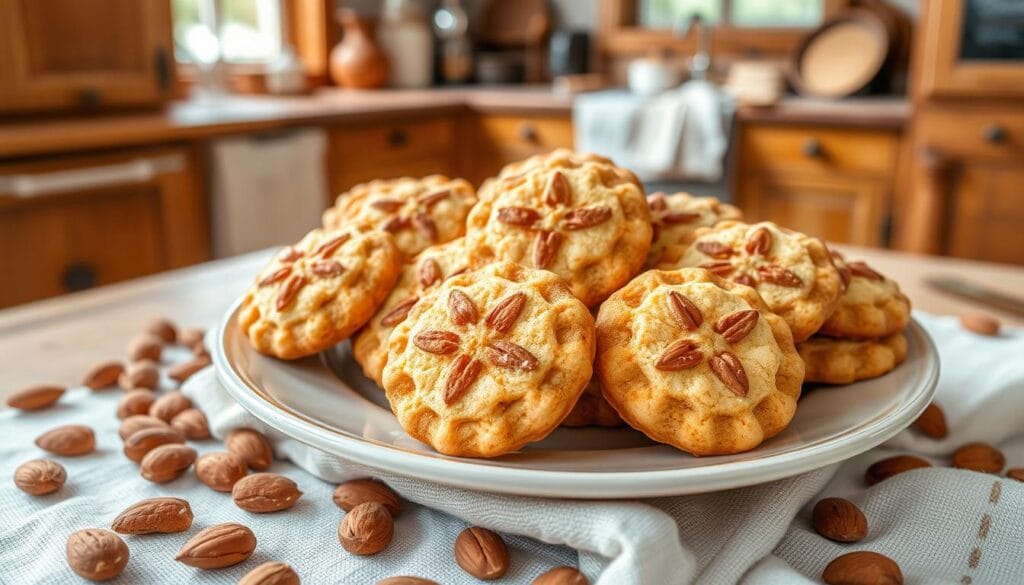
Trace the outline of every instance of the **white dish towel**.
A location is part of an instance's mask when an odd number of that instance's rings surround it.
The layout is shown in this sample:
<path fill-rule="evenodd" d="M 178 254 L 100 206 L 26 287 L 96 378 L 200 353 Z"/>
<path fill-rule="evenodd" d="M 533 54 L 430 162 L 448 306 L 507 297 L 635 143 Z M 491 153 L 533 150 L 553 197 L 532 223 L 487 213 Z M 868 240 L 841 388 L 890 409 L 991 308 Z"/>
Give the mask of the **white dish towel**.
<path fill-rule="evenodd" d="M 907 583 L 1024 584 L 1024 484 L 1007 478 L 948 468 L 948 455 L 962 443 L 979 440 L 997 445 L 1007 456 L 1009 467 L 1024 467 L 1024 330 L 1009 331 L 997 338 L 984 338 L 963 331 L 954 319 L 916 315 L 939 346 L 942 368 L 937 400 L 945 409 L 951 431 L 948 439 L 938 442 L 907 431 L 880 447 L 844 463 L 785 480 L 713 494 L 632 501 L 570 501 L 482 494 L 374 472 L 329 456 L 271 432 L 277 455 L 292 462 L 277 462 L 272 470 L 294 478 L 306 494 L 293 510 L 257 516 L 234 507 L 228 495 L 211 492 L 190 474 L 163 486 L 147 483 L 120 453 L 113 412 L 118 392 L 75 391 L 54 411 L 28 415 L 0 412 L 0 475 L 10 477 L 19 462 L 42 455 L 31 439 L 56 423 L 87 422 L 97 430 L 99 451 L 83 458 L 62 458 L 69 472 L 69 483 L 57 494 L 34 499 L 16 490 L 10 481 L 0 482 L 0 583 L 79 583 L 63 562 L 65 535 L 84 526 L 106 526 L 129 502 L 158 495 L 178 495 L 190 501 L 197 520 L 188 534 L 128 537 L 132 558 L 120 582 L 170 582 L 231 583 L 262 561 L 279 560 L 292 564 L 306 583 L 372 583 L 383 577 L 406 574 L 428 577 L 445 584 L 475 583 L 452 562 L 453 540 L 468 522 L 504 532 L 512 557 L 511 570 L 499 583 L 527 584 L 548 567 L 577 563 L 595 585 L 668 584 L 816 584 L 830 559 L 853 550 L 875 550 L 894 558 L 901 566 Z M 398 517 L 393 544 L 378 556 L 360 558 L 342 551 L 335 532 L 342 514 L 330 500 L 335 482 L 368 475 L 380 476 L 412 504 Z M 200 572 L 172 561 L 184 540 L 204 526 L 229 520 L 252 527 L 259 541 L 255 557 L 233 569 Z M 862 542 L 846 546 L 820 538 L 809 525 L 810 507 L 825 496 L 847 497 L 859 505 L 868 517 L 870 533 Z M 238 426 L 263 427 L 233 402 L 208 369 L 187 382 L 185 391 L 207 413 L 216 436 Z M 869 488 L 863 482 L 864 469 L 874 461 L 898 453 L 915 453 L 929 458 L 937 468 L 910 471 Z M 224 449 L 217 440 L 197 444 L 201 451 Z"/>

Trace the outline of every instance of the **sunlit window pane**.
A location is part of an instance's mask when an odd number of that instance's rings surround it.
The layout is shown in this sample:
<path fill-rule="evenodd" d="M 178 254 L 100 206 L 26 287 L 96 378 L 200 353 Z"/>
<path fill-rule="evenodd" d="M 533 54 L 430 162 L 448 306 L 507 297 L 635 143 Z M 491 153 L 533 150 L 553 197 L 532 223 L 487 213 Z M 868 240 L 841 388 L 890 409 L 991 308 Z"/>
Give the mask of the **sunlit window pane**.
<path fill-rule="evenodd" d="M 691 17 L 699 14 L 706 23 L 716 24 L 720 22 L 721 16 L 721 0 L 640 0 L 639 25 L 651 28 L 673 28 L 685 23 Z"/>
<path fill-rule="evenodd" d="M 732 0 L 730 18 L 733 25 L 741 27 L 811 27 L 820 24 L 822 18 L 823 4 L 822 0 Z"/>
<path fill-rule="evenodd" d="M 226 61 L 263 63 L 271 61 L 279 55 L 282 50 L 280 0 L 218 0 L 192 0 L 173 0 L 174 32 L 178 60 L 185 61 L 213 62 L 220 56 Z M 215 14 L 216 5 L 220 8 L 218 29 Z"/>

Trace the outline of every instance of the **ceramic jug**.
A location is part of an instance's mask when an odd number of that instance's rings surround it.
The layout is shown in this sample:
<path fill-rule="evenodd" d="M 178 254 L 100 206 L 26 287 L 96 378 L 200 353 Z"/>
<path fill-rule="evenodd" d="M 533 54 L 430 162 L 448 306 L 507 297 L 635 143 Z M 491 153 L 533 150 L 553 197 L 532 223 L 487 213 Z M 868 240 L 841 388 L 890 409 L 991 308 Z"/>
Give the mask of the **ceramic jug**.
<path fill-rule="evenodd" d="M 338 13 L 343 32 L 342 40 L 330 53 L 330 71 L 332 79 L 340 86 L 348 88 L 369 89 L 385 86 L 389 77 L 389 65 L 386 55 L 375 42 L 371 21 L 361 20 L 353 10 L 345 9 Z"/>

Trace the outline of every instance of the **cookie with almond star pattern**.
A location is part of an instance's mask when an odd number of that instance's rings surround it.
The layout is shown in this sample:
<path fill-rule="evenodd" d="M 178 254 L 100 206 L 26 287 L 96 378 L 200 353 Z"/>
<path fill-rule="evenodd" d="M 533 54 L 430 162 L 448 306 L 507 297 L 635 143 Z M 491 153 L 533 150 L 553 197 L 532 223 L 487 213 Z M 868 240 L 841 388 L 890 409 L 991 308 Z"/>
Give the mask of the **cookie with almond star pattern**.
<path fill-rule="evenodd" d="M 451 179 L 442 175 L 432 175 L 421 178 L 404 178 L 374 181 L 358 185 L 338 196 L 335 205 L 324 212 L 322 220 L 325 228 L 333 229 L 344 226 L 351 226 L 363 229 L 380 229 L 393 234 L 396 244 L 406 257 L 410 258 L 428 247 L 453 240 L 465 234 L 465 218 L 477 200 L 472 186 L 464 179 Z"/>
<path fill-rule="evenodd" d="M 593 316 L 559 276 L 547 271 L 532 269 L 504 261 L 453 277 L 415 304 L 405 319 L 391 331 L 387 363 L 383 374 L 384 390 L 397 419 L 409 435 L 450 456 L 493 457 L 512 452 L 549 434 L 569 414 L 591 377 L 595 346 Z"/>
<path fill-rule="evenodd" d="M 878 339 L 856 340 L 837 339 L 818 335 L 796 345 L 799 353 L 805 364 L 805 381 L 816 382 L 832 384 L 847 384 L 884 375 L 894 369 L 907 358 L 907 341 L 901 331 Z"/>
<path fill-rule="evenodd" d="M 237 322 L 256 351 L 284 359 L 293 359 L 321 352 L 347 338 L 371 317 L 397 280 L 401 266 L 401 255 L 390 235 L 381 231 L 330 230 L 314 229 L 295 245 L 283 249 L 258 276 L 244 297 L 238 312 Z"/>
<path fill-rule="evenodd" d="M 724 221 L 711 228 L 702 228 L 697 231 L 696 237 L 676 266 L 660 266 L 663 270 L 678 267 L 701 267 L 729 280 L 755 288 L 772 311 L 782 316 L 790 327 L 797 342 L 807 339 L 819 329 L 837 306 L 843 286 L 839 271 L 834 265 L 828 250 L 820 240 L 795 231 L 782 228 L 771 222 L 749 224 L 733 221 Z"/>
<path fill-rule="evenodd" d="M 361 366 L 365 375 L 381 385 L 384 366 L 387 361 L 387 342 L 393 328 L 405 318 L 412 307 L 421 297 L 438 287 L 448 278 L 476 268 L 473 251 L 465 246 L 463 237 L 449 242 L 428 248 L 415 257 L 412 261 L 404 265 L 398 283 L 376 313 L 354 338 L 352 346 L 354 358 Z"/>
<path fill-rule="evenodd" d="M 659 192 L 648 196 L 653 231 L 652 244 L 645 263 L 645 268 L 651 268 L 664 263 L 676 263 L 693 240 L 697 229 L 703 227 L 710 227 L 724 220 L 742 220 L 742 213 L 737 207 L 724 203 L 713 197 L 696 197 L 684 192 L 680 192 L 669 195 Z"/>
<path fill-rule="evenodd" d="M 795 348 L 789 327 L 781 317 L 772 312 L 754 289 L 722 279 L 699 267 L 669 271 L 650 270 L 637 277 L 602 304 L 597 319 L 598 353 L 596 366 L 605 398 L 628 424 L 653 439 L 695 455 L 718 455 L 747 451 L 786 428 L 795 412 L 803 378 L 803 364 Z"/>
<path fill-rule="evenodd" d="M 903 330 L 909 321 L 911 308 L 910 300 L 901 292 L 897 283 L 873 269 L 862 261 L 846 261 L 838 252 L 832 251 L 833 260 L 847 284 L 835 310 L 822 326 L 818 333 L 830 337 L 859 340 L 881 338 Z"/>
<path fill-rule="evenodd" d="M 543 156 L 532 158 L 503 171 L 480 198 L 467 219 L 467 243 L 486 261 L 508 261 L 551 271 L 566 279 L 574 294 L 589 306 L 595 306 L 641 270 L 651 239 L 650 215 L 641 185 L 633 174 L 599 157 L 559 150 Z"/>

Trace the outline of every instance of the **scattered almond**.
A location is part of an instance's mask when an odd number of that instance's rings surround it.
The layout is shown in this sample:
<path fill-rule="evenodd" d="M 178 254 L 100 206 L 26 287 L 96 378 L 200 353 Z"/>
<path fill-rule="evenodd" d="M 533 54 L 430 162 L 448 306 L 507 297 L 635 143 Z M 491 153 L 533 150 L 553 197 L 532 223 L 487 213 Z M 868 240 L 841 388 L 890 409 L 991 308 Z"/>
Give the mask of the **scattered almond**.
<path fill-rule="evenodd" d="M 183 346 L 194 350 L 196 345 L 202 345 L 205 334 L 205 331 L 201 328 L 189 327 L 191 328 L 185 328 L 180 331 L 178 337 L 178 343 Z"/>
<path fill-rule="evenodd" d="M 156 533 L 176 533 L 186 531 L 191 527 L 193 520 L 193 514 L 188 502 L 184 499 L 172 497 L 156 497 L 137 502 L 120 513 L 112 523 L 112 529 L 118 533 L 138 535 Z"/>
<path fill-rule="evenodd" d="M 15 392 L 7 397 L 6 403 L 9 407 L 25 411 L 33 411 L 48 408 L 57 402 L 65 392 L 65 387 L 57 385 L 37 385 Z"/>
<path fill-rule="evenodd" d="M 198 533 L 183 545 L 175 559 L 184 564 L 202 569 L 216 569 L 234 565 L 244 561 L 251 556 L 257 544 L 255 536 L 249 528 L 235 523 L 224 523 L 207 528 Z"/>
<path fill-rule="evenodd" d="M 960 320 L 962 326 L 966 329 L 977 334 L 987 336 L 997 336 L 1000 331 L 1001 324 L 999 320 L 990 315 L 982 313 L 970 313 L 961 315 Z"/>
<path fill-rule="evenodd" d="M 259 513 L 275 512 L 287 509 L 293 506 L 302 495 L 296 483 L 285 476 L 273 473 L 257 473 L 243 477 L 236 482 L 232 489 L 232 498 L 238 507 L 250 512 Z"/>
<path fill-rule="evenodd" d="M 127 546 L 117 534 L 107 530 L 90 528 L 73 532 L 68 538 L 66 548 L 66 554 L 68 565 L 78 575 L 86 579 L 94 581 L 103 581 L 111 579 L 119 575 L 125 567 L 129 559 L 129 551 Z"/>
<path fill-rule="evenodd" d="M 124 442 L 123 451 L 127 458 L 137 463 L 141 462 L 145 455 L 157 447 L 163 445 L 184 443 L 184 438 L 176 431 L 168 427 L 152 427 L 139 430 L 129 436 Z"/>
<path fill-rule="evenodd" d="M 118 378 L 118 384 L 123 390 L 142 389 L 153 390 L 157 388 L 159 383 L 159 371 L 155 362 L 147 359 L 131 363 Z"/>
<path fill-rule="evenodd" d="M 158 446 L 149 451 L 142 459 L 140 463 L 140 473 L 144 479 L 157 483 L 164 483 L 176 479 L 195 462 L 197 455 L 196 450 L 186 445 L 171 443 Z"/>
<path fill-rule="evenodd" d="M 271 464 L 273 460 L 273 451 L 268 441 L 263 435 L 252 429 L 235 429 L 228 434 L 225 440 L 228 451 L 241 457 L 251 469 L 259 471 L 266 470 Z"/>
<path fill-rule="evenodd" d="M 962 446 L 953 453 L 952 462 L 954 467 L 988 473 L 1000 473 L 1006 464 L 1005 457 L 1000 451 L 985 443 L 976 442 Z"/>
<path fill-rule="evenodd" d="M 584 575 L 575 568 L 567 566 L 561 566 L 553 568 L 537 577 L 533 582 L 533 585 L 589 585 L 589 582 Z"/>
<path fill-rule="evenodd" d="M 378 581 L 376 585 L 439 585 L 436 581 L 423 578 L 411 576 L 396 576 L 383 579 Z"/>
<path fill-rule="evenodd" d="M 384 549 L 392 540 L 394 529 L 393 521 L 390 513 L 382 504 L 375 502 L 366 502 L 355 507 L 345 515 L 340 524 L 338 531 L 339 541 L 345 550 L 358 555 L 373 555 Z"/>
<path fill-rule="evenodd" d="M 1024 482 L 1024 468 L 1012 468 L 1006 471 L 1007 477 L 1020 481 Z"/>
<path fill-rule="evenodd" d="M 462 531 L 455 541 L 454 552 L 456 562 L 469 574 L 479 579 L 490 580 L 499 578 L 505 574 L 509 565 L 509 555 L 505 544 L 501 536 L 490 530 L 479 527 L 470 527 Z"/>
<path fill-rule="evenodd" d="M 199 410 L 195 408 L 189 408 L 177 414 L 171 421 L 171 427 L 181 433 L 186 439 L 193 440 L 204 440 L 210 438 L 210 433 L 205 415 Z"/>
<path fill-rule="evenodd" d="M 858 551 L 845 554 L 836 558 L 827 565 L 822 576 L 823 580 L 829 585 L 903 585 L 903 576 L 897 563 L 891 559 L 878 553 L 867 551 Z"/>
<path fill-rule="evenodd" d="M 117 409 L 117 417 L 122 420 L 134 415 L 146 415 L 155 400 L 155 396 L 152 391 L 144 389 L 137 389 L 125 393 L 120 400 Z"/>
<path fill-rule="evenodd" d="M 936 439 L 940 439 L 945 438 L 948 434 L 948 429 L 945 417 L 941 408 L 933 402 L 929 404 L 919 417 L 914 424 L 917 429 L 927 436 Z"/>
<path fill-rule="evenodd" d="M 385 506 L 393 516 L 397 516 L 401 510 L 401 502 L 397 495 L 386 485 L 382 482 L 370 479 L 356 479 L 340 484 L 333 493 L 333 499 L 336 505 L 347 512 L 352 510 L 356 506 L 365 502 L 377 502 Z"/>
<path fill-rule="evenodd" d="M 159 362 L 162 352 L 162 339 L 151 334 L 145 333 L 133 339 L 126 348 L 126 353 L 131 361 L 137 361 L 146 359 Z"/>
<path fill-rule="evenodd" d="M 175 380 L 180 383 L 183 383 L 195 373 L 211 364 L 211 359 L 207 354 L 195 357 L 189 361 L 180 363 L 173 366 L 167 371 L 170 378 Z"/>
<path fill-rule="evenodd" d="M 245 462 L 238 456 L 232 453 L 217 452 L 203 454 L 195 463 L 195 471 L 198 478 L 205 484 L 216 491 L 223 492 L 231 492 L 233 487 L 238 480 L 245 476 L 247 472 Z"/>
<path fill-rule="evenodd" d="M 124 419 L 119 429 L 119 435 L 123 441 L 138 431 L 147 428 L 162 428 L 167 429 L 171 428 L 169 424 L 157 418 L 146 415 L 130 415 Z"/>
<path fill-rule="evenodd" d="M 914 469 L 927 467 L 931 467 L 931 463 L 918 457 L 910 455 L 900 455 L 881 460 L 871 465 L 866 471 L 865 478 L 868 485 L 874 485 L 897 474 Z"/>
<path fill-rule="evenodd" d="M 859 541 L 867 535 L 868 529 L 867 521 L 861 510 L 851 501 L 841 498 L 823 498 L 814 506 L 812 523 L 816 531 L 822 536 L 834 541 L 847 543 Z"/>
<path fill-rule="evenodd" d="M 178 414 L 192 407 L 192 401 L 179 391 L 173 391 L 165 394 L 154 402 L 149 411 L 149 415 L 165 421 L 169 423 Z"/>
<path fill-rule="evenodd" d="M 165 318 L 159 318 L 152 321 L 146 326 L 145 331 L 159 338 L 165 343 L 175 343 L 177 336 L 177 329 L 173 322 Z"/>
<path fill-rule="evenodd" d="M 37 446 L 51 453 L 64 456 L 78 456 L 90 453 L 95 449 L 95 436 L 93 431 L 90 427 L 83 425 L 64 425 L 55 428 L 39 436 L 34 442 Z"/>
<path fill-rule="evenodd" d="M 82 384 L 94 390 L 97 390 L 113 386 L 124 369 L 122 363 L 115 361 L 105 361 L 96 365 L 87 372 L 83 379 Z"/>
<path fill-rule="evenodd" d="M 260 565 L 245 575 L 238 583 L 238 585 L 300 585 L 300 580 L 298 574 L 287 564 L 279 562 L 267 562 Z"/>
<path fill-rule="evenodd" d="M 66 481 L 66 471 L 60 463 L 49 459 L 38 459 L 24 462 L 14 471 L 14 484 L 24 492 L 36 496 L 52 493 L 60 489 Z"/>

